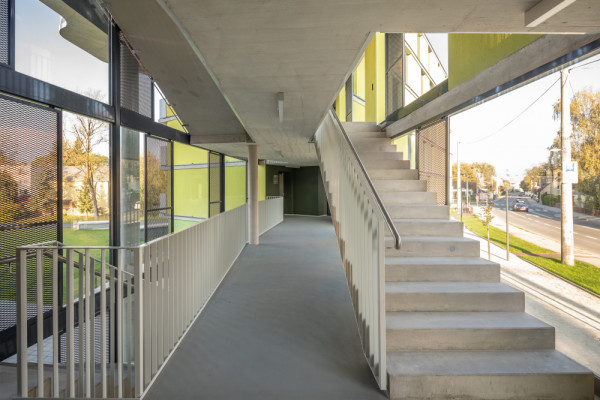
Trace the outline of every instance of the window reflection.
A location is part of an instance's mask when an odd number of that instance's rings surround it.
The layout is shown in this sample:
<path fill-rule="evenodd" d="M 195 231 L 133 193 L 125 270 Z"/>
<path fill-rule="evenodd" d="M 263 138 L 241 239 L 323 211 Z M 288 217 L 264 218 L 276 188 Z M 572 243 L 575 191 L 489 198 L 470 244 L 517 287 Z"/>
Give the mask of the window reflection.
<path fill-rule="evenodd" d="M 68 2 L 41 0 L 17 0 L 15 4 L 15 37 L 16 52 L 15 67 L 17 71 L 53 84 L 88 96 L 93 93 L 97 94 L 97 100 L 107 102 L 108 84 L 108 21 L 102 9 L 94 0 Z"/>

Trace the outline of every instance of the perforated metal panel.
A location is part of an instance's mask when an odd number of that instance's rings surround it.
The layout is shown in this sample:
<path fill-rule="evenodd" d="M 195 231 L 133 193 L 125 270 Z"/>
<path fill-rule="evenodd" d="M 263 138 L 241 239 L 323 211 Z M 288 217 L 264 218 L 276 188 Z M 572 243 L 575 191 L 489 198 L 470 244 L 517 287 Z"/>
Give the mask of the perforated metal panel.
<path fill-rule="evenodd" d="M 0 317 L 0 334 L 16 324 L 16 259 L 16 247 L 24 245 L 58 240 L 58 213 L 57 206 L 58 184 L 57 180 L 58 174 L 57 140 L 58 116 L 55 111 L 28 103 L 0 96 Z M 36 276 L 33 262 L 28 262 L 27 277 L 30 290 L 35 290 Z M 45 262 L 44 283 L 45 288 L 51 288 L 51 273 L 47 271 L 52 262 Z M 51 299 L 44 298 L 44 304 L 50 304 Z M 6 343 L 0 343 L 1 348 Z M 0 350 L 0 360 L 3 354 Z"/>
<path fill-rule="evenodd" d="M 437 193 L 437 204 L 446 204 L 447 188 L 447 148 L 448 120 L 446 116 L 445 118 L 423 127 L 417 130 L 417 160 L 419 175 L 419 179 L 427 181 L 427 191 Z"/>
<path fill-rule="evenodd" d="M 222 172 L 221 163 L 221 155 L 218 153 L 209 152 L 209 216 L 213 216 L 221 212 L 222 210 L 223 201 L 221 187 Z"/>
<path fill-rule="evenodd" d="M 145 199 L 144 203 L 146 208 L 145 223 L 146 241 L 163 236 L 171 232 L 171 218 L 172 212 L 171 189 L 171 169 L 172 165 L 171 154 L 171 142 L 146 135 L 145 178 Z"/>
<path fill-rule="evenodd" d="M 9 63 L 9 48 L 10 44 L 9 39 L 9 13 L 8 0 L 0 0 L 0 63 L 7 64 Z"/>
<path fill-rule="evenodd" d="M 142 71 L 138 62 L 122 38 L 120 47 L 121 65 L 120 73 L 121 77 L 120 96 L 121 106 L 122 107 L 148 117 L 152 117 L 152 84 L 150 76 L 146 74 Z"/>
<path fill-rule="evenodd" d="M 403 64 L 404 38 L 404 34 L 386 34 L 386 115 L 390 114 L 403 106 Z"/>

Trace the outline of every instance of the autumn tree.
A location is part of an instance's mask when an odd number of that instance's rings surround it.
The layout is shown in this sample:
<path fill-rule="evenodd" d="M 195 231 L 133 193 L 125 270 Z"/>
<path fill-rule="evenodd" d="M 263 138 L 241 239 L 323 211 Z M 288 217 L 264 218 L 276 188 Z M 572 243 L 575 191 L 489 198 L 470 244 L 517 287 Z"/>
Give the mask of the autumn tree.
<path fill-rule="evenodd" d="M 73 115 L 68 130 L 71 135 L 71 140 L 65 139 L 63 145 L 63 164 L 76 167 L 84 176 L 84 184 L 89 188 L 89 192 L 92 204 L 92 210 L 95 217 L 98 217 L 99 213 L 97 195 L 97 184 L 96 179 L 102 169 L 108 167 L 108 159 L 107 157 L 97 153 L 99 146 L 103 143 L 107 142 L 108 138 L 106 134 L 108 126 L 105 122 L 80 115 Z"/>
<path fill-rule="evenodd" d="M 580 182 L 578 186 L 578 190 L 594 199 L 594 208 L 600 206 L 600 189 L 598 185 L 600 181 L 600 91 L 593 91 L 588 88 L 575 93 L 570 104 L 570 112 L 572 131 L 571 145 L 572 149 L 572 158 L 578 161 L 579 167 Z M 560 131 L 550 148 L 561 148 Z M 560 118 L 560 103 L 554 103 L 554 118 Z M 560 158 L 559 152 L 551 152 L 549 160 L 556 161 L 552 158 Z M 557 159 L 555 165 L 559 165 Z"/>

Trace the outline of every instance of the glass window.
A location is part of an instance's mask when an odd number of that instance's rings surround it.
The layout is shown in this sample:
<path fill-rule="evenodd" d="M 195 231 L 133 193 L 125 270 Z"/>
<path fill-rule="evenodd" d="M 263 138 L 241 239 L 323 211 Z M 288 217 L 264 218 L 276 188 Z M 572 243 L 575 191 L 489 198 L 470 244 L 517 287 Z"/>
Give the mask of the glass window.
<path fill-rule="evenodd" d="M 225 209 L 226 211 L 237 207 L 246 203 L 247 194 L 246 183 L 246 161 L 228 156 L 225 156 Z"/>
<path fill-rule="evenodd" d="M 121 241 L 121 246 L 134 246 L 143 242 L 145 233 L 143 223 L 144 207 L 141 194 L 143 189 L 142 185 L 143 173 L 143 145 L 144 133 L 125 127 L 121 127 L 121 162 L 120 183 L 121 199 L 120 203 L 121 209 L 121 225 L 120 229 Z"/>
<path fill-rule="evenodd" d="M 175 142 L 174 145 L 174 203 L 175 225 L 174 230 L 177 231 L 192 225 L 204 219 L 208 218 L 209 206 L 209 166 L 208 162 L 209 152 L 203 149 Z"/>
<path fill-rule="evenodd" d="M 15 57 L 15 69 L 20 72 L 61 87 L 106 102 L 109 84 L 108 73 L 108 21 L 101 7 L 93 1 L 64 2 L 60 1 L 43 3 L 37 0 L 17 0 L 15 4 Z"/>
<path fill-rule="evenodd" d="M 187 129 L 175 111 L 171 103 L 166 98 L 156 83 L 154 85 L 154 121 L 164 124 L 170 127 L 186 133 L 188 133 Z"/>
<path fill-rule="evenodd" d="M 62 209 L 63 215 L 63 242 L 68 245 L 87 246 L 96 246 L 109 245 L 110 198 L 109 127 L 107 123 L 93 118 L 67 112 L 63 112 L 63 163 L 62 167 L 63 199 Z M 99 253 L 91 256 L 99 257 Z"/>
<path fill-rule="evenodd" d="M 169 141 L 149 136 L 146 136 L 145 148 L 146 148 L 143 167 L 145 172 L 143 176 L 143 186 L 141 192 L 142 202 L 145 206 L 145 240 L 148 241 L 171 233 L 171 217 L 172 213 L 171 190 L 171 148 L 172 144 Z"/>

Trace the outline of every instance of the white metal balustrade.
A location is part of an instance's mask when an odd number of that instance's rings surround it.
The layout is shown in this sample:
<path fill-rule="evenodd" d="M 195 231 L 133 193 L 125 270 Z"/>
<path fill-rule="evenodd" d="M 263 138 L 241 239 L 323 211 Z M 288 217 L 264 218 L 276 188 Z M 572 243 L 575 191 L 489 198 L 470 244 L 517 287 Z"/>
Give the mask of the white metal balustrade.
<path fill-rule="evenodd" d="M 283 197 L 277 196 L 268 196 L 266 200 L 259 202 L 259 233 L 261 235 L 275 226 L 280 223 L 283 219 Z"/>
<path fill-rule="evenodd" d="M 385 233 L 386 225 L 392 232 L 396 240 L 396 247 L 400 247 L 400 238 L 355 151 L 334 112 L 330 111 L 327 115 L 315 134 L 315 142 L 321 170 L 337 235 L 345 271 L 365 354 L 381 389 L 387 389 L 386 352 L 385 283 Z"/>
<path fill-rule="evenodd" d="M 19 247 L 17 251 L 17 331 L 18 339 L 17 368 L 19 397 L 140 397 L 148 388 L 248 242 L 248 207 L 243 205 L 182 230 L 136 247 L 94 247 L 68 246 L 55 242 Z M 275 198 L 260 202 L 262 233 L 283 220 L 282 198 Z M 48 373 L 44 364 L 44 312 L 51 307 L 52 372 Z M 37 346 L 37 383 L 32 390 L 29 385 L 28 346 Z M 37 307 L 37 331 L 28 330 L 27 307 Z M 59 290 L 59 269 L 63 271 L 64 295 Z M 117 266 L 108 263 L 111 251 L 118 258 Z M 51 287 L 47 287 L 49 280 L 43 277 L 52 274 Z"/>

